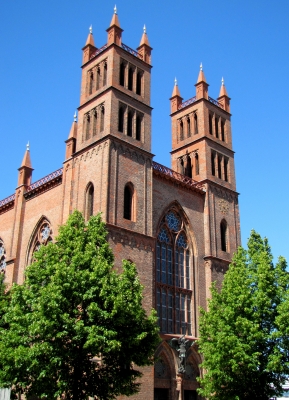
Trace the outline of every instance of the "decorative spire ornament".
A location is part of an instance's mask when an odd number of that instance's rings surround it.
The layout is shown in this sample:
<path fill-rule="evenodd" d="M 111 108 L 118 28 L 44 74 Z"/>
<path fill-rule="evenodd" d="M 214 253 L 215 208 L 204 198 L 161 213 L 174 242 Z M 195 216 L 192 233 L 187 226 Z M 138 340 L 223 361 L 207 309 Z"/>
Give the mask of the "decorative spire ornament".
<path fill-rule="evenodd" d="M 90 25 L 89 29 L 89 33 L 92 34 L 93 32 L 92 25 Z"/>
<path fill-rule="evenodd" d="M 29 140 L 26 146 L 26 150 L 29 151 L 30 151 L 30 147 Z"/>
<path fill-rule="evenodd" d="M 75 110 L 74 117 L 74 122 L 77 122 L 77 114 Z"/>
<path fill-rule="evenodd" d="M 114 10 L 114 14 L 117 14 L 117 8 L 115 4 Z"/>

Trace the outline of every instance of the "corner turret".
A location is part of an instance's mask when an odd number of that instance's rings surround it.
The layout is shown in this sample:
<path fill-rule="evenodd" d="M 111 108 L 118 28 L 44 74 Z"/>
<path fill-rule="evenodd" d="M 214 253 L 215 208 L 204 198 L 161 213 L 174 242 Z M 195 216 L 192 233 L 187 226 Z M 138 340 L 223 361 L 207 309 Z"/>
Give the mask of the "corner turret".
<path fill-rule="evenodd" d="M 203 98 L 208 99 L 208 86 L 209 86 L 206 81 L 205 75 L 204 75 L 202 63 L 200 65 L 200 70 L 197 82 L 195 85 L 196 89 L 196 96 L 197 100 Z"/>
<path fill-rule="evenodd" d="M 29 142 L 28 142 L 21 166 L 18 170 L 19 171 L 18 178 L 18 187 L 22 185 L 28 186 L 31 184 L 32 174 L 33 169 L 32 166 L 30 156 Z"/>
<path fill-rule="evenodd" d="M 65 142 L 66 144 L 66 160 L 70 158 L 75 151 L 76 147 L 77 129 L 77 116 L 75 111 L 74 118 L 70 131 L 68 138 Z"/>

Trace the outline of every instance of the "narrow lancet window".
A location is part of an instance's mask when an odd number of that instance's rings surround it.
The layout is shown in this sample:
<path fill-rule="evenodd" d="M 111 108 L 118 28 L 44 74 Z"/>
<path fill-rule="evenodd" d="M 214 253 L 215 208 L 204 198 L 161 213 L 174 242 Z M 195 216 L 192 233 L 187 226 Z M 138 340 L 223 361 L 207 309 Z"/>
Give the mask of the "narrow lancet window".
<path fill-rule="evenodd" d="M 132 91 L 133 89 L 133 76 L 134 72 L 132 67 L 130 67 L 128 73 L 128 89 Z"/>
<path fill-rule="evenodd" d="M 195 156 L 195 174 L 198 175 L 199 175 L 199 160 L 198 153 L 196 153 Z"/>
<path fill-rule="evenodd" d="M 183 123 L 184 122 L 180 121 L 180 140 L 183 140 L 184 138 L 184 132 Z"/>
<path fill-rule="evenodd" d="M 124 86 L 125 82 L 125 64 L 122 62 L 120 65 L 120 69 L 119 84 L 122 86 Z"/>
<path fill-rule="evenodd" d="M 215 176 L 216 169 L 215 167 L 215 163 L 216 153 L 212 151 L 211 154 L 211 165 L 212 175 Z"/>
<path fill-rule="evenodd" d="M 105 109 L 103 105 L 101 108 L 100 124 L 100 131 L 101 133 L 104 129 L 104 123 L 105 113 Z"/>
<path fill-rule="evenodd" d="M 128 136 L 132 137 L 133 127 L 133 113 L 130 111 L 129 110 L 127 117 L 127 136 Z"/>
<path fill-rule="evenodd" d="M 220 225 L 221 241 L 221 250 L 227 252 L 227 224 L 225 220 L 222 220 Z"/>
<path fill-rule="evenodd" d="M 213 118 L 212 114 L 209 114 L 209 132 L 212 136 L 213 132 Z"/>
<path fill-rule="evenodd" d="M 137 74 L 136 94 L 141 95 L 142 83 L 142 73 L 139 71 Z"/>
<path fill-rule="evenodd" d="M 141 139 L 141 132 L 142 120 L 141 116 L 138 115 L 136 118 L 136 140 L 140 141 Z"/>
<path fill-rule="evenodd" d="M 132 220 L 133 198 L 133 191 L 131 185 L 127 184 L 124 189 L 124 204 L 123 215 L 124 219 L 131 220 Z"/>
<path fill-rule="evenodd" d="M 119 108 L 118 121 L 118 131 L 123 133 L 124 129 L 124 108 L 122 107 Z"/>
<path fill-rule="evenodd" d="M 88 220 L 93 214 L 94 195 L 94 188 L 93 184 L 90 184 L 88 187 L 86 195 L 86 219 Z"/>
<path fill-rule="evenodd" d="M 93 72 L 90 72 L 89 79 L 89 95 L 92 94 L 94 81 L 94 76 Z"/>
<path fill-rule="evenodd" d="M 103 85 L 104 87 L 107 83 L 107 64 L 105 61 L 103 69 Z"/>
<path fill-rule="evenodd" d="M 97 91 L 100 87 L 100 77 L 101 79 L 100 73 L 101 75 L 100 69 L 101 68 L 97 67 L 97 71 L 96 82 L 96 89 Z"/>
<path fill-rule="evenodd" d="M 198 119 L 197 114 L 194 114 L 194 134 L 198 134 Z"/>

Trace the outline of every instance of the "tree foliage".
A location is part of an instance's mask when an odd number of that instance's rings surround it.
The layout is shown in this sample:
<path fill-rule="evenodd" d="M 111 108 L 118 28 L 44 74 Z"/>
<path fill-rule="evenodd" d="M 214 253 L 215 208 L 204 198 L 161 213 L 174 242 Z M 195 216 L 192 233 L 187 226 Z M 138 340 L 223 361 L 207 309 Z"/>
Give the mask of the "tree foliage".
<path fill-rule="evenodd" d="M 67 223 L 60 228 L 56 242 L 41 247 L 35 255 L 35 262 L 27 268 L 24 285 L 13 285 L 11 292 L 11 302 L 5 318 L 10 327 L 0 333 L 0 387 L 8 387 L 12 385 L 18 391 L 52 399 L 62 395 L 67 399 L 86 399 L 90 396 L 105 400 L 112 399 L 121 394 L 130 395 L 138 390 L 137 378 L 142 374 L 133 365 L 142 366 L 151 364 L 154 351 L 159 339 L 155 311 L 147 317 L 142 305 L 142 287 L 138 279 L 135 266 L 124 260 L 122 273 L 118 274 L 113 268 L 113 255 L 106 239 L 107 233 L 99 215 L 91 218 L 86 225 L 81 213 L 76 211 L 69 218 Z"/>
<path fill-rule="evenodd" d="M 263 239 L 256 232 L 252 230 L 248 243 L 248 251 L 240 247 L 225 276 L 220 292 L 214 284 L 211 289 L 212 296 L 208 306 L 208 311 L 201 310 L 202 315 L 200 323 L 200 350 L 204 357 L 203 367 L 206 372 L 200 380 L 201 388 L 199 393 L 210 399 L 219 400 L 267 399 L 282 392 L 281 385 L 289 371 L 288 365 L 289 335 L 288 317 L 289 305 L 288 297 L 289 277 L 286 267 L 286 261 L 281 256 L 275 266 L 267 238 Z"/>

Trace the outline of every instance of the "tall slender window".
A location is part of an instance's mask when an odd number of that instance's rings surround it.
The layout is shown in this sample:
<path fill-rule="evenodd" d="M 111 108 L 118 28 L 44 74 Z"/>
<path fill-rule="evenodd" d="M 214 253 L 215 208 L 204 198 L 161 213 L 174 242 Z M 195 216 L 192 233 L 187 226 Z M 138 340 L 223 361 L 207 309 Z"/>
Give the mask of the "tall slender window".
<path fill-rule="evenodd" d="M 133 127 L 133 115 L 132 111 L 128 111 L 127 118 L 127 136 L 128 136 L 132 137 Z"/>
<path fill-rule="evenodd" d="M 105 109 L 103 105 L 101 108 L 100 123 L 100 131 L 101 133 L 104 129 L 104 125 Z"/>
<path fill-rule="evenodd" d="M 96 89 L 97 91 L 100 87 L 100 85 L 101 73 L 99 65 L 97 68 L 96 79 Z"/>
<path fill-rule="evenodd" d="M 213 118 L 212 114 L 209 114 L 209 132 L 212 136 L 213 132 Z"/>
<path fill-rule="evenodd" d="M 91 120 L 90 118 L 90 114 L 88 114 L 90 113 L 86 114 L 86 136 L 85 134 L 86 140 L 90 138 L 90 124 Z"/>
<path fill-rule="evenodd" d="M 191 324 L 191 306 L 192 294 L 191 285 L 190 254 L 185 225 L 177 211 L 172 208 L 164 217 L 160 225 L 157 237 L 156 262 L 156 302 L 160 328 L 162 333 L 168 333 L 192 335 Z"/>
<path fill-rule="evenodd" d="M 211 167 L 212 175 L 215 176 L 216 171 L 215 167 L 215 163 L 216 153 L 212 151 L 211 154 Z"/>
<path fill-rule="evenodd" d="M 187 137 L 190 137 L 191 135 L 191 122 L 189 116 L 187 119 Z"/>
<path fill-rule="evenodd" d="M 221 137 L 222 141 L 225 141 L 225 121 L 223 120 L 221 120 Z"/>
<path fill-rule="evenodd" d="M 183 123 L 184 122 L 180 121 L 180 140 L 183 140 L 184 138 L 184 132 Z"/>
<path fill-rule="evenodd" d="M 224 158 L 224 180 L 228 182 L 228 162 L 229 162 L 228 158 Z"/>
<path fill-rule="evenodd" d="M 118 131 L 123 133 L 124 129 L 124 112 L 125 112 L 123 107 L 121 107 L 119 108 L 118 121 Z"/>
<path fill-rule="evenodd" d="M 195 156 L 195 174 L 198 175 L 199 175 L 199 160 L 198 153 L 196 153 Z"/>
<path fill-rule="evenodd" d="M 105 61 L 103 69 L 103 85 L 104 87 L 107 83 L 107 64 Z"/>
<path fill-rule="evenodd" d="M 142 117 L 138 115 L 137 114 L 136 121 L 136 140 L 141 140 L 141 131 L 142 121 Z"/>
<path fill-rule="evenodd" d="M 86 198 L 86 213 L 85 213 L 87 221 L 93 214 L 94 194 L 94 188 L 93 184 L 89 184 L 88 189 L 87 187 Z"/>
<path fill-rule="evenodd" d="M 34 235 L 34 239 L 30 242 L 32 243 L 30 248 L 28 257 L 27 262 L 27 264 L 30 264 L 35 261 L 34 253 L 39 250 L 39 249 L 42 245 L 46 245 L 51 242 L 52 242 L 52 231 L 50 225 L 50 223 L 45 219 L 44 219 L 39 223 Z"/>
<path fill-rule="evenodd" d="M 218 154 L 217 158 L 218 162 L 218 176 L 221 180 L 222 178 L 222 156 Z"/>
<path fill-rule="evenodd" d="M 124 86 L 125 82 L 125 64 L 122 62 L 121 61 L 120 68 L 119 83 L 122 86 Z"/>
<path fill-rule="evenodd" d="M 131 220 L 132 220 L 133 214 L 133 189 L 131 185 L 129 184 L 127 184 L 124 189 L 124 202 L 123 215 L 124 219 Z"/>
<path fill-rule="evenodd" d="M 0 273 L 4 273 L 6 269 L 6 253 L 3 241 L 0 238 Z"/>
<path fill-rule="evenodd" d="M 93 136 L 95 136 L 97 132 L 97 112 L 95 109 L 93 112 Z"/>
<path fill-rule="evenodd" d="M 194 115 L 194 134 L 198 134 L 198 118 L 196 112 Z"/>
<path fill-rule="evenodd" d="M 227 222 L 224 220 L 222 220 L 220 225 L 221 241 L 221 250 L 227 252 Z"/>
<path fill-rule="evenodd" d="M 186 168 L 186 172 L 185 175 L 189 177 L 190 178 L 192 178 L 192 165 L 190 156 L 187 156 Z"/>
<path fill-rule="evenodd" d="M 215 134 L 216 138 L 219 138 L 219 133 L 218 129 L 219 123 L 219 118 L 215 116 Z"/>
<path fill-rule="evenodd" d="M 94 75 L 92 71 L 91 71 L 89 75 L 89 95 L 92 94 L 94 81 Z"/>
<path fill-rule="evenodd" d="M 133 89 L 133 78 L 134 72 L 132 67 L 130 67 L 128 73 L 128 89 L 132 91 Z"/>
<path fill-rule="evenodd" d="M 136 90 L 136 94 L 141 95 L 142 85 L 142 72 L 138 71 L 137 74 Z"/>

